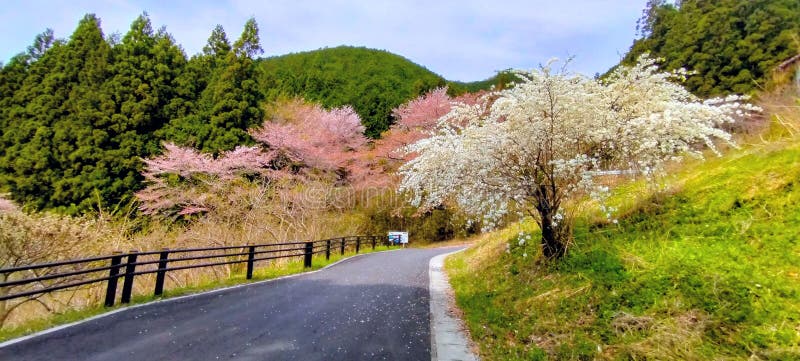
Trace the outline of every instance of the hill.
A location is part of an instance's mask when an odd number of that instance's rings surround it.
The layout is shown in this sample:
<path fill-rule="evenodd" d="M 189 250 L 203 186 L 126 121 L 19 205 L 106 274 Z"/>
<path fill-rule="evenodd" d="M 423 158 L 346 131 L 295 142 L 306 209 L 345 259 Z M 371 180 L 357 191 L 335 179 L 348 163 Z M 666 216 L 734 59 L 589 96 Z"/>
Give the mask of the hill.
<path fill-rule="evenodd" d="M 664 59 L 664 68 L 672 70 L 683 67 L 696 73 L 686 80 L 686 87 L 695 94 L 703 97 L 725 95 L 732 93 L 749 94 L 768 85 L 774 67 L 778 64 L 797 53 L 800 30 L 800 2 L 793 0 L 755 0 L 751 1 L 729 0 L 710 1 L 696 0 L 687 0 L 676 2 L 661 0 L 651 0 L 638 26 L 642 36 L 634 42 L 622 63 L 629 64 L 635 62 L 639 55 L 647 53 Z"/>
<path fill-rule="evenodd" d="M 537 243 L 518 245 L 517 234 L 521 230 L 538 238 L 536 226 L 524 224 L 483 236 L 475 247 L 448 260 L 447 267 L 467 324 L 485 360 L 540 359 L 634 359 L 689 360 L 722 359 L 795 360 L 800 358 L 800 258 L 800 209 L 796 206 L 800 200 L 800 146 L 795 136 L 763 144 L 744 147 L 723 157 L 688 165 L 668 181 L 668 191 L 653 195 L 640 184 L 624 185 L 615 192 L 614 201 L 621 208 L 618 225 L 610 225 L 588 211 L 576 228 L 574 246 L 564 260 L 554 264 L 536 263 Z"/>
<path fill-rule="evenodd" d="M 450 82 L 450 87 L 454 89 L 457 92 L 468 92 L 472 93 L 484 90 L 489 90 L 493 88 L 498 89 L 502 89 L 518 81 L 518 80 L 511 70 L 503 70 L 488 79 L 470 82 Z"/>
<path fill-rule="evenodd" d="M 139 16 L 120 39 L 104 35 L 99 17 L 87 13 L 69 39 L 57 39 L 50 29 L 37 36 L 29 48 L 0 67 L 0 193 L 36 210 L 56 209 L 70 214 L 126 203 L 133 193 L 143 187 L 141 159 L 162 152 L 164 142 L 193 147 L 209 154 L 217 154 L 254 142 L 247 131 L 265 121 L 264 107 L 280 98 L 301 96 L 330 108 L 351 105 L 360 115 L 369 137 L 377 138 L 393 121 L 393 109 L 427 91 L 447 84 L 445 79 L 403 57 L 384 51 L 350 47 L 340 47 L 262 59 L 258 27 L 254 19 L 248 20 L 239 38 L 232 42 L 221 25 L 213 29 L 202 53 L 188 57 L 165 29 L 156 30 L 146 14 Z M 458 85 L 452 83 L 451 92 L 464 92 Z"/>
<path fill-rule="evenodd" d="M 392 109 L 430 90 L 448 84 L 444 78 L 405 58 L 390 52 L 359 47 L 340 46 L 312 51 L 289 54 L 260 60 L 260 86 L 269 101 L 284 96 L 300 96 L 310 101 L 319 103 L 328 108 L 351 104 L 361 118 L 368 137 L 376 138 L 392 124 Z"/>

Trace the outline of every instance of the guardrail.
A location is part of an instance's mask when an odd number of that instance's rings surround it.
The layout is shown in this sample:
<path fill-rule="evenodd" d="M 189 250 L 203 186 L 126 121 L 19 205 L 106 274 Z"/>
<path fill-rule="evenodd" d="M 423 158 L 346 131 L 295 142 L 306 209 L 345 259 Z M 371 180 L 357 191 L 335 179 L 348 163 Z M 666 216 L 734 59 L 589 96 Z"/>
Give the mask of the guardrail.
<path fill-rule="evenodd" d="M 373 251 L 378 243 L 390 245 L 384 236 L 349 236 L 313 241 L 182 249 L 166 249 L 142 252 L 134 250 L 127 253 L 117 252 L 111 255 L 30 265 L 0 269 L 0 301 L 36 295 L 103 282 L 107 282 L 105 296 L 105 306 L 110 307 L 115 304 L 118 282 L 121 277 L 123 281 L 120 303 L 130 303 L 135 276 L 151 274 L 156 274 L 154 297 L 163 294 L 165 278 L 170 271 L 246 263 L 246 279 L 252 279 L 255 262 L 286 258 L 303 257 L 305 268 L 311 268 L 313 255 L 324 253 L 327 261 L 335 250 L 343 255 L 348 247 L 358 253 L 362 246 L 371 245 Z M 25 285 L 35 285 L 30 289 L 12 294 L 8 289 Z M 106 277 L 86 276 L 100 272 L 108 272 Z M 194 264 L 188 262 L 214 259 L 214 262 Z M 13 275 L 23 273 L 30 277 L 13 278 Z"/>

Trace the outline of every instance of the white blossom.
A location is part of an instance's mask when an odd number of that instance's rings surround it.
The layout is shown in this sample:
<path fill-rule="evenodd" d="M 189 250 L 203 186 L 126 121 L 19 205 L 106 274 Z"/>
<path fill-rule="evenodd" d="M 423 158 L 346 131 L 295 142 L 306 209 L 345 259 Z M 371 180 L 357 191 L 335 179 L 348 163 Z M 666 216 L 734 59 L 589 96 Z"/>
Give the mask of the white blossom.
<path fill-rule="evenodd" d="M 603 81 L 551 68 L 553 63 L 536 70 L 515 72 L 522 82 L 513 87 L 485 95 L 482 105 L 454 105 L 449 113 L 440 119 L 439 126 L 432 136 L 412 144 L 407 150 L 419 155 L 401 167 L 400 191 L 411 194 L 412 204 L 423 208 L 431 208 L 448 201 L 455 202 L 464 212 L 483 218 L 484 229 L 495 228 L 514 202 L 514 209 L 523 209 L 542 226 L 549 227 L 560 237 L 571 233 L 571 207 L 563 208 L 584 196 L 603 202 L 610 190 L 601 177 L 633 175 L 637 173 L 649 177 L 663 170 L 664 164 L 685 154 L 702 159 L 702 145 L 717 153 L 716 141 L 731 143 L 731 136 L 720 127 L 758 108 L 741 102 L 746 98 L 737 96 L 700 100 L 672 80 L 684 78 L 687 71 L 659 72 L 653 59 L 643 55 L 635 66 L 618 68 Z M 603 211 L 610 220 L 613 209 L 604 207 Z"/>

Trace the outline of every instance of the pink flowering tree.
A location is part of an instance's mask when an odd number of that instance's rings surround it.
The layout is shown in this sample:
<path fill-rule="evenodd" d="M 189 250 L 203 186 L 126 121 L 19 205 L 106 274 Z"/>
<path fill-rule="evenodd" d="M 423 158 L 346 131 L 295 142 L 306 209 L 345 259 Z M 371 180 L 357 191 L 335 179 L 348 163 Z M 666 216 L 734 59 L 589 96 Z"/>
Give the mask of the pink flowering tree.
<path fill-rule="evenodd" d="M 268 177 L 275 175 L 270 166 L 274 158 L 274 152 L 265 152 L 259 147 L 239 147 L 214 157 L 191 148 L 177 146 L 171 143 L 165 143 L 165 152 L 161 155 L 145 160 L 145 168 L 142 173 L 148 186 L 135 194 L 141 202 L 140 209 L 145 214 L 177 215 L 182 216 L 208 211 L 212 193 L 209 188 L 218 187 L 225 183 L 217 180 L 227 181 L 236 179 L 243 173 L 260 175 Z"/>
<path fill-rule="evenodd" d="M 191 148 L 182 147 L 168 143 L 162 155 L 144 160 L 146 166 L 143 175 L 149 186 L 136 194 L 141 203 L 140 209 L 146 214 L 181 216 L 209 212 L 224 205 L 232 188 L 245 186 L 242 174 L 256 175 L 260 183 L 292 188 L 293 185 L 308 184 L 312 181 L 332 180 L 346 185 L 358 171 L 358 153 L 367 145 L 359 117 L 350 106 L 329 110 L 297 100 L 280 105 L 279 112 L 259 128 L 251 130 L 251 136 L 262 145 L 247 147 L 242 146 L 214 157 Z"/>
<path fill-rule="evenodd" d="M 269 112 L 271 116 L 259 128 L 251 129 L 250 134 L 260 145 L 246 147 L 242 146 L 214 157 L 194 149 L 166 143 L 164 154 L 144 160 L 146 167 L 142 173 L 148 186 L 136 194 L 141 203 L 140 209 L 146 214 L 154 215 L 183 216 L 210 212 L 222 207 L 232 188 L 244 186 L 242 174 L 255 175 L 259 181 L 273 188 L 281 187 L 306 186 L 311 184 L 328 183 L 337 188 L 351 187 L 355 190 L 386 190 L 397 184 L 393 174 L 400 165 L 414 156 L 405 153 L 405 147 L 430 135 L 437 126 L 441 117 L 449 113 L 453 105 L 458 103 L 477 104 L 481 95 L 470 95 L 454 99 L 448 96 L 445 88 L 440 88 L 411 101 L 393 111 L 397 121 L 381 140 L 369 142 L 363 134 L 364 128 L 357 113 L 349 106 L 327 110 L 318 105 L 308 103 L 302 100 L 293 100 L 275 105 Z"/>
<path fill-rule="evenodd" d="M 363 134 L 364 130 L 359 117 L 351 106 L 326 110 L 317 105 L 306 104 L 299 101 L 295 101 L 287 105 L 293 110 L 286 116 L 266 122 L 261 127 L 250 132 L 251 136 L 256 140 L 283 154 L 293 161 L 319 170 L 332 171 L 344 170 L 354 162 L 356 151 L 363 147 L 367 141 Z"/>
<path fill-rule="evenodd" d="M 407 151 L 409 146 L 420 140 L 430 137 L 437 128 L 443 116 L 448 115 L 454 105 L 461 104 L 476 106 L 480 106 L 486 103 L 485 92 L 469 93 L 453 98 L 448 95 L 446 87 L 435 89 L 396 108 L 393 112 L 396 122 L 374 144 L 372 148 L 362 154 L 362 171 L 369 172 L 376 177 L 383 177 L 383 184 L 393 183 L 388 178 L 404 163 L 409 161 L 415 157 L 415 153 Z"/>

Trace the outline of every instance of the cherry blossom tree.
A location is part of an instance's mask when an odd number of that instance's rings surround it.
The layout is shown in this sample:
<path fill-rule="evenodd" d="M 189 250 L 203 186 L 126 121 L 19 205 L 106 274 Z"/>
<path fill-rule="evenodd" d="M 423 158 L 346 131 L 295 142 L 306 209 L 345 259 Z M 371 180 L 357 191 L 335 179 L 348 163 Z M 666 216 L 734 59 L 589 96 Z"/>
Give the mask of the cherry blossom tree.
<path fill-rule="evenodd" d="M 145 214 L 167 214 L 188 215 L 207 211 L 208 190 L 197 186 L 197 182 L 220 187 L 222 183 L 205 181 L 218 179 L 227 181 L 236 179 L 243 173 L 258 173 L 268 178 L 275 177 L 277 173 L 271 166 L 274 159 L 274 152 L 267 152 L 256 146 L 250 147 L 241 146 L 223 153 L 216 157 L 191 148 L 177 146 L 166 142 L 164 154 L 148 159 L 144 159 L 145 168 L 142 173 L 148 186 L 135 194 L 141 203 L 140 210 Z M 170 175 L 181 177 L 177 185 L 169 180 Z"/>
<path fill-rule="evenodd" d="M 603 177 L 636 173 L 650 176 L 663 169 L 665 163 L 687 155 L 702 158 L 702 144 L 716 153 L 715 141 L 731 142 L 731 136 L 720 128 L 756 108 L 740 102 L 742 98 L 734 96 L 723 99 L 700 100 L 672 80 L 685 77 L 686 71 L 659 72 L 655 60 L 643 55 L 635 66 L 618 68 L 604 81 L 568 72 L 565 68 L 553 69 L 553 62 L 537 70 L 515 72 L 522 81 L 517 86 L 494 93 L 495 101 L 488 109 L 480 104 L 456 104 L 441 120 L 435 135 L 419 140 L 408 148 L 418 156 L 399 168 L 403 178 L 398 190 L 411 194 L 411 204 L 427 209 L 451 200 L 472 216 L 483 216 L 484 225 L 490 227 L 511 210 L 523 212 L 535 219 L 540 226 L 542 251 L 545 258 L 557 258 L 565 254 L 572 238 L 572 215 L 583 198 L 602 200 L 609 188 L 601 181 Z"/>
<path fill-rule="evenodd" d="M 209 154 L 202 153 L 192 148 L 178 146 L 172 143 L 164 143 L 165 152 L 161 155 L 148 159 L 143 159 L 146 166 L 143 174 L 148 181 L 160 175 L 167 174 L 176 174 L 185 178 L 191 177 L 193 174 L 202 173 L 214 175 L 223 178 L 235 177 L 240 172 L 259 172 L 263 170 L 270 164 L 274 157 L 273 153 L 263 151 L 260 147 L 254 146 L 250 147 L 240 146 L 230 151 L 224 152 L 215 158 Z"/>
<path fill-rule="evenodd" d="M 363 134 L 364 130 L 359 117 L 351 106 L 326 110 L 317 105 L 308 104 L 298 101 L 286 105 L 294 110 L 284 118 L 265 122 L 261 128 L 251 131 L 251 136 L 258 141 L 268 145 L 272 149 L 283 152 L 292 160 L 314 168 L 333 171 L 345 168 L 355 160 L 355 151 L 364 146 L 367 141 Z"/>
<path fill-rule="evenodd" d="M 359 117 L 350 106 L 329 110 L 297 100 L 281 105 L 277 116 L 251 132 L 252 137 L 263 144 L 249 147 L 240 146 L 231 151 L 224 152 L 215 157 L 197 150 L 166 143 L 164 154 L 144 160 L 146 166 L 143 174 L 148 186 L 136 194 L 141 203 L 140 209 L 146 214 L 181 216 L 207 212 L 215 208 L 214 204 L 221 204 L 220 199 L 231 192 L 231 187 L 236 185 L 242 174 L 256 174 L 264 184 L 278 184 L 309 183 L 314 177 L 348 181 L 359 173 L 359 151 L 363 149 L 366 143 Z"/>
<path fill-rule="evenodd" d="M 415 157 L 415 153 L 406 151 L 408 146 L 433 134 L 442 118 L 450 112 L 453 104 L 486 104 L 482 99 L 484 92 L 466 93 L 455 98 L 448 96 L 446 87 L 441 87 L 433 90 L 400 106 L 393 111 L 393 115 L 396 120 L 389 130 L 383 133 L 381 139 L 376 140 L 370 148 L 362 151 L 358 168 L 354 171 L 364 175 L 361 179 L 368 178 L 372 180 L 371 185 L 393 186 L 397 183 L 394 175 L 399 167 Z"/>

